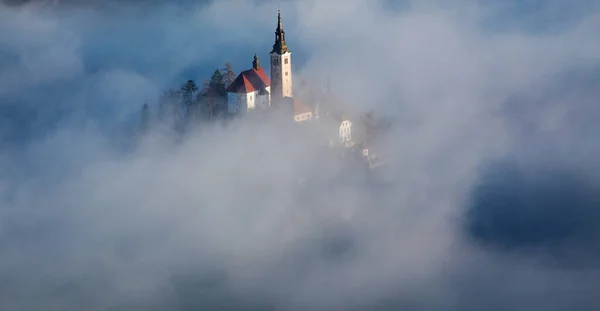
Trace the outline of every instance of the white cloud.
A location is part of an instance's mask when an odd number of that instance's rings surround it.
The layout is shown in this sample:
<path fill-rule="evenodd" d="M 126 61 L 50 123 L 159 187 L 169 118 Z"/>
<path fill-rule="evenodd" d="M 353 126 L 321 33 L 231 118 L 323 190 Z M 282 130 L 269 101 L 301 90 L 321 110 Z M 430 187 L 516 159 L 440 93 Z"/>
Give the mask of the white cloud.
<path fill-rule="evenodd" d="M 38 141 L 25 141 L 23 149 L 0 151 L 0 184 L 0 272 L 14 285 L 0 291 L 0 304 L 10 308 L 75 310 L 86 304 L 89 310 L 103 310 L 115 304 L 146 301 L 182 309 L 199 295 L 197 306 L 252 298 L 274 304 L 277 309 L 372 309 L 373 304 L 388 302 L 418 309 L 510 308 L 516 310 L 546 307 L 570 309 L 581 304 L 590 308 L 599 304 L 591 291 L 600 285 L 591 276 L 531 265 L 530 260 L 545 260 L 544 252 L 520 252 L 513 256 L 480 249 L 463 229 L 471 191 L 485 161 L 513 152 L 515 146 L 543 138 L 544 133 L 560 133 L 557 165 L 579 161 L 568 143 L 576 135 L 571 97 L 548 100 L 544 97 L 572 70 L 599 64 L 600 45 L 597 41 L 598 10 L 591 10 L 561 32 L 548 34 L 512 30 L 504 32 L 485 29 L 481 22 L 492 18 L 499 8 L 482 4 L 414 2 L 397 11 L 385 11 L 378 1 L 293 1 L 282 5 L 284 25 L 295 59 L 305 59 L 305 65 L 294 67 L 299 78 L 316 76 L 321 83 L 330 75 L 335 90 L 355 111 L 370 109 L 396 117 L 395 127 L 384 138 L 392 182 L 388 189 L 366 185 L 318 156 L 316 148 L 297 143 L 305 140 L 284 123 L 274 120 L 258 124 L 245 120 L 227 128 L 202 127 L 178 143 L 158 133 L 129 153 L 114 147 L 111 135 L 93 126 L 99 118 L 113 118 L 116 125 L 188 67 L 200 62 L 214 68 L 230 58 L 241 65 L 259 49 L 264 56 L 270 50 L 275 19 L 274 4 L 245 1 L 221 1 L 185 12 L 167 5 L 143 10 L 129 6 L 113 11 L 65 7 L 36 11 L 25 8 L 1 10 L 0 44 L 18 55 L 17 64 L 0 73 L 2 95 L 16 96 L 28 89 L 45 99 L 45 106 L 80 105 L 93 113 L 73 116 Z M 191 294 L 174 294 L 173 274 L 192 275 L 222 270 L 225 285 L 198 290 L 190 286 Z M 515 96 L 547 102 L 550 107 L 525 116 L 506 112 L 507 101 Z M 58 95 L 42 87 L 55 84 L 73 91 Z M 313 176 L 313 183 L 302 189 L 297 185 L 298 176 Z M 514 134 L 527 123 L 533 140 Z M 593 90 L 585 90 L 575 96 L 578 102 L 589 100 Z M 598 110 L 583 104 L 581 114 L 598 115 Z M 71 280 L 81 291 L 61 286 Z M 536 111 L 535 105 L 525 102 L 521 108 Z M 588 131 L 594 126 L 592 117 L 584 122 Z M 335 247 L 349 249 L 342 254 L 335 253 Z M 214 299 L 207 292 L 226 295 Z M 574 295 L 559 294 L 573 288 Z M 560 297 L 562 305 L 551 304 Z"/>

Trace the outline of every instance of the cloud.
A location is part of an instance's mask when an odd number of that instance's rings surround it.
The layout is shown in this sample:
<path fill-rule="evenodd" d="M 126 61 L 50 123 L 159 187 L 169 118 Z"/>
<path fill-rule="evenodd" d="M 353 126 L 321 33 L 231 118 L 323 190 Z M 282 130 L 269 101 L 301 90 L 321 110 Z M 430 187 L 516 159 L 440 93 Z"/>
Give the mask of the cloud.
<path fill-rule="evenodd" d="M 351 309 L 542 309 L 560 310 L 597 307 L 597 232 L 591 222 L 598 187 L 597 144 L 593 139 L 600 111 L 596 107 L 600 45 L 597 41 L 599 8 L 589 1 L 561 11 L 559 1 L 549 1 L 532 10 L 522 4 L 425 1 L 407 1 L 398 8 L 387 2 L 352 0 L 341 5 L 334 1 L 283 1 L 284 25 L 294 59 L 295 80 L 313 79 L 322 84 L 328 78 L 349 111 L 372 111 L 392 117 L 394 127 L 383 136 L 379 152 L 387 156 L 386 185 L 377 185 L 333 160 L 312 143 L 321 133 L 301 133 L 290 123 L 274 118 L 259 122 L 251 117 L 226 127 L 203 125 L 178 141 L 158 130 L 133 148 L 123 128 L 133 123 L 144 100 L 155 106 L 156 94 L 189 78 L 201 81 L 228 60 L 239 71 L 247 67 L 256 51 L 265 65 L 273 38 L 275 3 L 252 1 L 223 1 L 192 5 L 111 3 L 85 6 L 69 4 L 2 7 L 0 22 L 0 108 L 2 112 L 0 166 L 0 303 L 3 310 L 75 310 L 230 309 L 346 310 Z M 517 165 L 505 167 L 489 165 L 507 157 Z M 559 25 L 547 22 L 550 17 L 563 17 Z"/>

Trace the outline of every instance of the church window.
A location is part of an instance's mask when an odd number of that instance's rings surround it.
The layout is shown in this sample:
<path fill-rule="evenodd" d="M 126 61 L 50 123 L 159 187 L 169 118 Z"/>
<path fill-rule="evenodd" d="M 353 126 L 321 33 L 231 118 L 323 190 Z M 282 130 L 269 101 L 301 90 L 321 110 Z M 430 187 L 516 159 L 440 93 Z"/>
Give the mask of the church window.
<path fill-rule="evenodd" d="M 288 76 L 288 72 L 286 70 L 285 75 L 286 76 Z"/>
<path fill-rule="evenodd" d="M 290 59 L 286 58 L 284 60 L 284 64 L 288 64 L 288 60 Z"/>

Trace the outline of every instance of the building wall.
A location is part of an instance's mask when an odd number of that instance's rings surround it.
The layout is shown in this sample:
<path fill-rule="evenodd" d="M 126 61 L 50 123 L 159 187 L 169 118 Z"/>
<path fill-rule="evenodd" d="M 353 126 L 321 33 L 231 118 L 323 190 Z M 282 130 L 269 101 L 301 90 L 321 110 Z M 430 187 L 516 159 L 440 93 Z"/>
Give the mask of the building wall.
<path fill-rule="evenodd" d="M 271 93 L 270 87 L 266 87 L 268 94 L 264 95 L 259 95 L 257 91 L 257 96 L 259 96 L 258 102 L 258 105 L 262 107 L 262 108 L 266 108 L 270 107 L 271 96 L 270 91 Z"/>
<path fill-rule="evenodd" d="M 258 107 L 262 107 L 267 108 L 270 106 L 270 94 L 264 95 L 259 95 L 259 91 L 253 91 L 255 92 L 243 93 L 229 93 L 228 100 L 228 113 L 235 113 L 243 107 L 247 107 L 247 110 L 253 110 Z M 270 87 L 265 88 L 270 92 Z"/>
<path fill-rule="evenodd" d="M 274 53 L 271 54 L 271 84 L 273 92 L 272 95 L 280 98 L 283 97 L 292 97 L 293 92 L 292 81 L 292 73 L 291 52 L 287 52 L 281 55 Z"/>
<path fill-rule="evenodd" d="M 294 116 L 294 120 L 297 122 L 301 122 L 310 121 L 312 118 L 312 112 L 305 112 L 307 113 L 298 114 Z"/>
<path fill-rule="evenodd" d="M 340 124 L 339 131 L 339 137 L 342 142 L 347 142 L 352 140 L 352 124 L 349 120 L 345 120 Z"/>
<path fill-rule="evenodd" d="M 228 104 L 227 102 L 228 109 L 228 113 L 237 113 L 239 108 L 243 106 L 241 105 L 242 101 L 242 98 L 244 94 L 230 93 L 228 95 Z"/>
<path fill-rule="evenodd" d="M 257 92 L 251 92 L 246 94 L 246 101 L 247 109 L 250 110 L 254 110 L 256 106 L 256 102 Z"/>

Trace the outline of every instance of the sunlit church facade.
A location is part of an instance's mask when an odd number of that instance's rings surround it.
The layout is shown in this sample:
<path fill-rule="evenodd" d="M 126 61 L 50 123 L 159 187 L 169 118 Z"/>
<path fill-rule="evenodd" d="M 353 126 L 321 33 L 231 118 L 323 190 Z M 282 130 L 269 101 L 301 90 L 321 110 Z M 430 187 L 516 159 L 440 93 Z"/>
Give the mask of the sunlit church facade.
<path fill-rule="evenodd" d="M 275 41 L 269 54 L 270 58 L 270 67 L 269 69 L 270 77 L 267 76 L 265 69 L 261 66 L 259 58 L 256 54 L 252 63 L 252 68 L 241 72 L 227 89 L 229 94 L 228 99 L 228 113 L 238 113 L 241 111 L 248 111 L 264 109 L 268 109 L 275 105 L 288 107 L 292 109 L 293 117 L 296 122 L 301 122 L 313 120 L 313 112 L 310 107 L 293 96 L 292 53 L 287 44 L 280 11 L 278 15 L 277 27 L 275 31 Z"/>
<path fill-rule="evenodd" d="M 329 132 L 336 137 L 337 143 L 347 148 L 359 148 L 361 153 L 367 158 L 368 150 L 364 141 L 356 136 L 352 122 L 341 112 L 321 111 L 319 100 L 309 105 L 295 96 L 293 88 L 292 53 L 287 44 L 280 11 L 278 12 L 277 25 L 275 32 L 275 41 L 269 54 L 270 60 L 269 77 L 267 71 L 263 68 L 256 53 L 252 62 L 252 68 L 242 71 L 228 87 L 228 111 L 231 115 L 253 111 L 267 111 L 271 109 L 283 108 L 282 111 L 290 111 L 295 122 L 302 124 L 313 121 L 320 125 L 326 124 L 331 127 Z M 362 141 L 359 144 L 357 138 Z M 318 118 L 321 112 L 322 117 Z"/>

